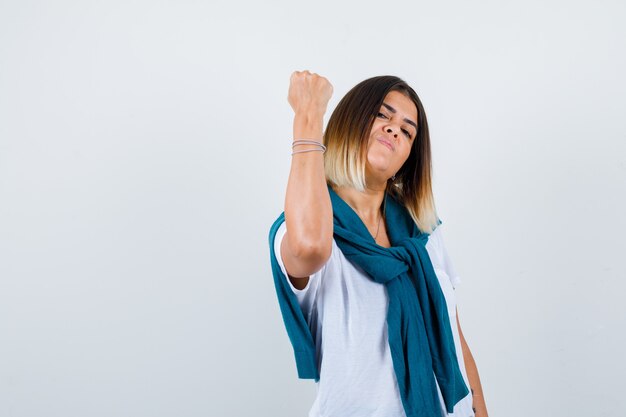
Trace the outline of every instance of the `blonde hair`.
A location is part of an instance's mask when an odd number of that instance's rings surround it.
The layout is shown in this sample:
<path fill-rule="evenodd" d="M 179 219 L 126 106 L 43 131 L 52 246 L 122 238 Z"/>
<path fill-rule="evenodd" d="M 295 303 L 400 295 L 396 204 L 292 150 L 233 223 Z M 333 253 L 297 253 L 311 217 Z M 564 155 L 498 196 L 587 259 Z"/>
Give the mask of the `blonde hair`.
<path fill-rule="evenodd" d="M 403 80 L 395 76 L 378 76 L 364 80 L 352 88 L 340 101 L 331 115 L 323 137 L 324 144 L 327 148 L 324 157 L 325 175 L 328 182 L 340 187 L 351 187 L 359 191 L 364 191 L 366 187 L 365 169 L 367 158 L 367 145 L 373 122 L 387 94 L 392 91 L 399 91 L 412 100 L 416 106 L 418 114 L 418 129 L 408 159 L 396 174 L 394 180 L 388 180 L 387 192 L 404 205 L 420 230 L 426 233 L 431 233 L 439 223 L 432 191 L 432 163 L 430 142 L 427 119 L 422 103 L 413 89 Z"/>

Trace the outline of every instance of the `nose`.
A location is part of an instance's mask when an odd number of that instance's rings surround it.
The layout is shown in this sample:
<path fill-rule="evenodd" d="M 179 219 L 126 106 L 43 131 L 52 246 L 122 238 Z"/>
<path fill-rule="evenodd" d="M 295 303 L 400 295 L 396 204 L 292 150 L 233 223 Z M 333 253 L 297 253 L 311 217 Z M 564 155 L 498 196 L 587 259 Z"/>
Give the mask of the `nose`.
<path fill-rule="evenodd" d="M 386 128 L 386 132 L 389 133 L 393 133 L 394 138 L 396 138 L 396 140 L 398 135 L 397 130 L 395 132 L 394 129 L 393 130 L 391 126 L 390 126 Z"/>

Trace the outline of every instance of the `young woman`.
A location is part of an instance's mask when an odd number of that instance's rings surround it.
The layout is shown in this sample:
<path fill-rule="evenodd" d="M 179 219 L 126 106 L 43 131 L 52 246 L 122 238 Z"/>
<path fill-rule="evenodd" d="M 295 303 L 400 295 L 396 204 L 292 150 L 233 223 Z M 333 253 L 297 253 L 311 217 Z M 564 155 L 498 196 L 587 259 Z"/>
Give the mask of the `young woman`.
<path fill-rule="evenodd" d="M 323 133 L 323 117 L 333 89 L 328 80 L 314 73 L 296 71 L 291 76 L 288 99 L 295 113 L 291 165 L 285 201 L 285 208 L 270 230 L 270 251 L 273 275 L 282 315 L 294 350 L 299 377 L 316 379 L 317 397 L 309 413 L 309 417 L 409 417 L 426 416 L 487 417 L 487 412 L 477 368 L 460 328 L 453 289 L 460 281 L 447 254 L 432 194 L 430 141 L 425 111 L 415 91 L 400 78 L 392 76 L 373 77 L 358 84 L 340 101 Z"/>

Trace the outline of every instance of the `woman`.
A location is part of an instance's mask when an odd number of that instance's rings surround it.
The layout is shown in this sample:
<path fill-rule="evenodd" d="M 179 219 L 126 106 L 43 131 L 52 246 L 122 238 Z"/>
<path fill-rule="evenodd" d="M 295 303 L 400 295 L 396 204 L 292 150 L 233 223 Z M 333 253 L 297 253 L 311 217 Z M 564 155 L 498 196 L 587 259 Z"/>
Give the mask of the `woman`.
<path fill-rule="evenodd" d="M 270 229 L 270 250 L 274 279 L 282 315 L 294 350 L 299 377 L 315 379 L 318 384 L 318 393 L 309 417 L 384 416 L 487 416 L 478 371 L 460 328 L 453 288 L 459 281 L 446 252 L 431 189 L 431 157 L 427 119 L 421 102 L 414 90 L 401 79 L 391 76 L 373 77 L 358 84 L 339 102 L 323 134 L 323 116 L 332 93 L 332 86 L 325 78 L 313 73 L 296 71 L 291 76 L 288 99 L 295 113 L 292 160 L 285 200 L 285 209 Z"/>

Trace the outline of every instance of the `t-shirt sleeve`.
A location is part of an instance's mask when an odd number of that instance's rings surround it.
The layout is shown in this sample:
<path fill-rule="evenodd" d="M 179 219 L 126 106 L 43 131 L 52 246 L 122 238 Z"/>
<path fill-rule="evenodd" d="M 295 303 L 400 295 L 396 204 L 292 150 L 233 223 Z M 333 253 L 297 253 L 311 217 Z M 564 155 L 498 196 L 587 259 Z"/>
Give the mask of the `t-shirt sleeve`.
<path fill-rule="evenodd" d="M 443 233 L 440 230 L 440 241 L 442 257 L 443 262 L 443 266 L 446 271 L 452 282 L 453 287 L 455 288 L 460 285 L 462 281 L 460 277 L 457 273 L 451 260 L 450 255 L 445 244 Z"/>
<path fill-rule="evenodd" d="M 283 262 L 280 249 L 282 240 L 286 233 L 286 222 L 283 222 L 279 227 L 275 236 L 274 249 L 279 266 L 289 286 L 296 296 L 301 307 L 308 319 L 313 309 L 318 286 L 321 279 L 322 272 L 325 268 L 325 266 L 319 271 L 311 275 L 305 288 L 301 289 L 296 289 L 288 278 L 288 275 Z"/>
<path fill-rule="evenodd" d="M 432 233 L 429 242 L 432 241 L 431 251 L 434 257 L 433 261 L 442 269 L 449 278 L 452 284 L 453 288 L 457 288 L 462 282 L 461 278 L 457 273 L 451 260 L 450 255 L 445 244 L 442 228 L 440 224 Z"/>

